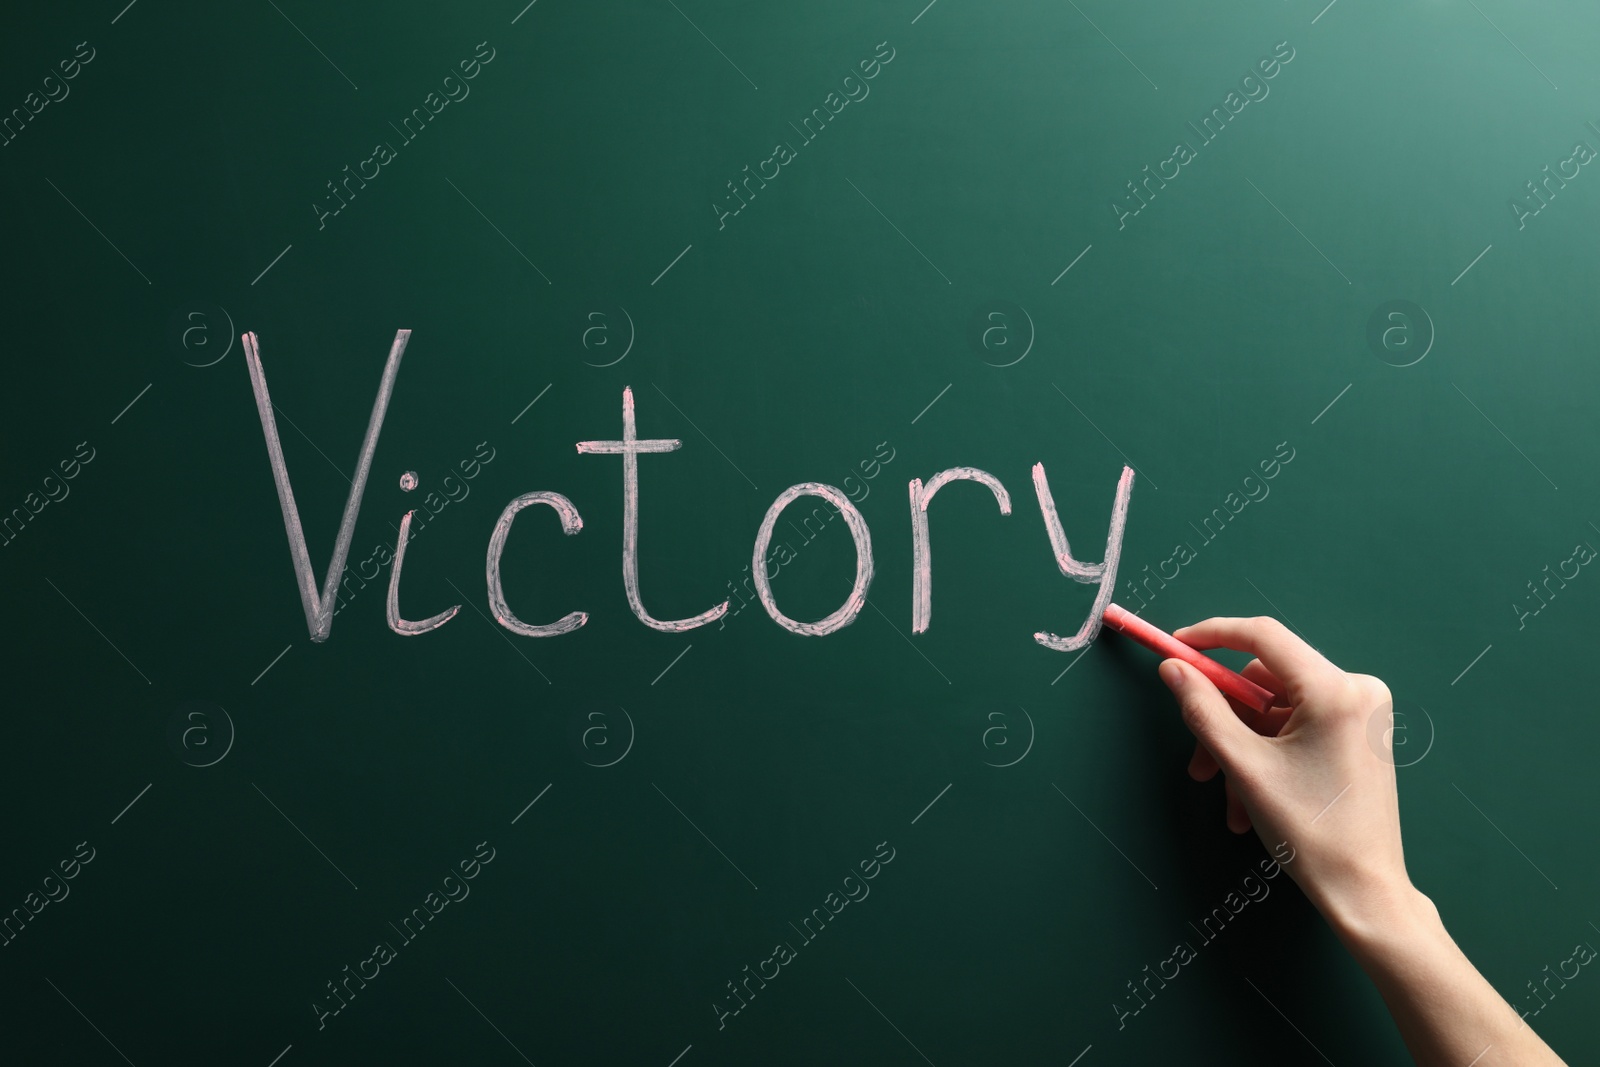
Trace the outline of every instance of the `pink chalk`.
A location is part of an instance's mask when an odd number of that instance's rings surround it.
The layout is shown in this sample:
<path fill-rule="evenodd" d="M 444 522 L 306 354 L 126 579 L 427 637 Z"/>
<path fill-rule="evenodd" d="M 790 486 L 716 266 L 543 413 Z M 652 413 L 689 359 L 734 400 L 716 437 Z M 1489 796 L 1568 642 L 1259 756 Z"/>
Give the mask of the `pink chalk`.
<path fill-rule="evenodd" d="M 1265 713 L 1273 707 L 1275 697 L 1272 693 L 1114 603 L 1109 603 L 1104 611 L 1104 624 L 1168 658 L 1181 659 L 1198 669 L 1226 695 L 1259 712 Z"/>

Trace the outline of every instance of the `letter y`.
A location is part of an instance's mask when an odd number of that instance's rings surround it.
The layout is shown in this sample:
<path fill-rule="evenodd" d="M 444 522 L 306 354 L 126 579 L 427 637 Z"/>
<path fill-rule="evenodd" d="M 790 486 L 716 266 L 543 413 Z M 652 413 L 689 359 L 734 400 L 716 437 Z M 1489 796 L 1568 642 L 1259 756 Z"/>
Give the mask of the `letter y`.
<path fill-rule="evenodd" d="M 1112 509 L 1103 563 L 1086 563 L 1075 560 L 1053 501 L 1043 463 L 1036 463 L 1033 468 L 1033 479 L 1047 531 L 1058 565 L 1063 575 L 1083 584 L 1099 583 L 1100 587 L 1089 616 L 1075 636 L 1067 639 L 1042 630 L 1034 635 L 1036 642 L 1055 651 L 1071 651 L 1086 647 L 1097 635 L 1114 589 L 1134 477 L 1133 469 L 1125 465 L 1120 477 Z"/>

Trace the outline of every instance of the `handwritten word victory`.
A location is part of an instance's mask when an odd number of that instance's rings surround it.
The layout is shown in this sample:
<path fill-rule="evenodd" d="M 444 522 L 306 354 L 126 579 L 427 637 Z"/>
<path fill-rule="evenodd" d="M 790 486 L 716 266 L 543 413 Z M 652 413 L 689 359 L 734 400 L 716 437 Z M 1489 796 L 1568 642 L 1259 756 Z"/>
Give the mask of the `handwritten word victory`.
<path fill-rule="evenodd" d="M 783 629 L 806 636 L 823 636 L 849 625 L 863 609 L 873 574 L 872 542 L 866 519 L 838 487 L 805 481 L 785 489 L 770 505 L 755 536 L 752 567 L 758 597 L 769 616 Z M 286 464 L 255 333 L 242 335 L 244 351 L 287 534 L 290 553 L 311 639 L 320 643 L 330 635 L 340 576 L 344 570 L 378 439 L 411 330 L 396 332 L 383 372 L 324 582 L 319 593 Z M 856 549 L 856 579 L 840 608 L 815 623 L 787 617 L 777 605 L 765 563 L 777 520 L 789 505 L 804 496 L 821 498 L 843 517 Z M 680 450 L 681 439 L 640 439 L 632 388 L 623 388 L 621 440 L 578 441 L 579 454 L 621 457 L 623 470 L 623 584 L 631 610 L 647 627 L 664 632 L 684 632 L 718 621 L 729 609 L 727 599 L 690 618 L 668 620 L 653 618 L 642 600 L 639 579 L 639 457 Z M 1053 499 L 1043 463 L 1034 464 L 1031 478 L 1057 566 L 1067 579 L 1100 587 L 1088 617 L 1071 638 L 1040 630 L 1033 638 L 1048 649 L 1065 652 L 1083 648 L 1095 638 L 1115 585 L 1135 471 L 1125 466 L 1117 483 L 1103 558 L 1098 564 L 1074 558 Z M 489 537 L 485 570 L 488 602 L 496 621 L 511 632 L 530 637 L 553 637 L 579 629 L 588 622 L 588 613 L 577 609 L 550 623 L 528 623 L 513 613 L 502 588 L 499 564 L 517 514 L 538 504 L 555 510 L 565 534 L 578 535 L 584 524 L 577 507 L 563 494 L 543 489 L 518 496 L 504 507 Z M 929 508 L 938 491 L 955 480 L 979 482 L 992 492 L 1002 516 L 1012 513 L 1010 494 L 996 476 L 972 467 L 955 467 L 909 483 L 913 573 L 913 632 L 925 632 L 931 623 L 932 570 Z M 399 603 L 402 570 L 414 509 L 403 516 L 393 557 L 386 607 L 387 624 L 397 635 L 416 636 L 436 630 L 457 615 L 459 604 L 420 621 L 402 618 Z"/>

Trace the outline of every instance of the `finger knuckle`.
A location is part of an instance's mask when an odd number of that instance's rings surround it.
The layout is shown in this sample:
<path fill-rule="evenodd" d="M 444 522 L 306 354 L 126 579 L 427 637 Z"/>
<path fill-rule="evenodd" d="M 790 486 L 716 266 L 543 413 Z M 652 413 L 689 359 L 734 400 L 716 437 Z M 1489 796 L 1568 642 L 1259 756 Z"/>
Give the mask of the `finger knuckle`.
<path fill-rule="evenodd" d="M 1284 624 L 1278 619 L 1271 616 L 1263 615 L 1257 617 L 1253 620 L 1256 628 L 1262 632 L 1264 636 L 1280 636 L 1288 632 Z"/>
<path fill-rule="evenodd" d="M 1392 694 L 1388 686 L 1381 679 L 1367 674 L 1353 673 L 1346 676 L 1353 693 L 1369 708 L 1385 704 L 1392 704 Z"/>

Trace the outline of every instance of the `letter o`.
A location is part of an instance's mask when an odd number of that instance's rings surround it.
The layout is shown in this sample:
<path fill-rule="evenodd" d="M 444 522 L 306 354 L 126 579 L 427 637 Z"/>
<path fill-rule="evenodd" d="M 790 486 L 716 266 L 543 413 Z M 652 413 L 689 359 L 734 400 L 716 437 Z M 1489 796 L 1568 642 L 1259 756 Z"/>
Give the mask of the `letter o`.
<path fill-rule="evenodd" d="M 752 569 L 758 596 L 769 616 L 784 629 L 806 636 L 824 636 L 852 623 L 866 603 L 866 595 L 873 573 L 870 533 L 864 518 L 852 502 L 837 488 L 822 483 L 808 482 L 794 485 L 782 492 L 770 506 L 762 522 L 754 545 Z M 855 582 L 849 596 L 840 608 L 816 623 L 799 622 L 784 615 L 777 607 L 764 564 L 777 519 L 788 505 L 802 496 L 814 496 L 825 500 L 841 512 L 855 544 L 857 563 Z"/>

